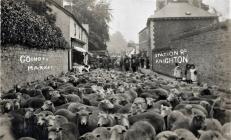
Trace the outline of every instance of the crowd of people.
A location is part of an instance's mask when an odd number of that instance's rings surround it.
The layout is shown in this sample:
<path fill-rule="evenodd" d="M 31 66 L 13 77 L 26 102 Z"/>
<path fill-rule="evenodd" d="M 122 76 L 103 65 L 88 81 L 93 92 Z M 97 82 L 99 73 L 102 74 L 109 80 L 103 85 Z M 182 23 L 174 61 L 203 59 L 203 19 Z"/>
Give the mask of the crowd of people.
<path fill-rule="evenodd" d="M 131 58 L 127 56 L 123 57 L 125 58 L 121 57 L 119 61 L 120 70 L 128 71 L 132 70 L 130 71 L 134 72 L 138 71 L 139 68 L 144 68 L 149 69 L 150 67 L 150 61 L 148 57 L 145 57 L 133 55 Z"/>
<path fill-rule="evenodd" d="M 141 67 L 141 69 L 143 68 L 150 69 L 150 62 L 149 57 L 141 56 L 137 55 L 133 55 L 130 57 L 126 55 L 125 56 L 115 57 L 114 58 L 112 57 L 107 56 L 96 58 L 93 60 L 95 61 L 90 63 L 90 64 L 93 69 L 99 68 L 103 68 L 108 70 L 113 69 L 117 69 L 123 71 L 130 71 L 135 72 L 139 70 Z"/>
<path fill-rule="evenodd" d="M 231 108 L 230 95 L 220 92 L 216 86 L 209 87 L 205 85 L 201 86 L 174 80 L 167 80 L 155 73 L 148 73 L 101 69 L 95 69 L 91 71 L 83 73 L 70 72 L 64 73 L 58 76 L 50 75 L 44 80 L 40 80 L 16 85 L 13 89 L 6 93 L 2 94 L 0 101 L 0 139 L 5 140 L 107 140 L 230 140 L 231 120 Z"/>

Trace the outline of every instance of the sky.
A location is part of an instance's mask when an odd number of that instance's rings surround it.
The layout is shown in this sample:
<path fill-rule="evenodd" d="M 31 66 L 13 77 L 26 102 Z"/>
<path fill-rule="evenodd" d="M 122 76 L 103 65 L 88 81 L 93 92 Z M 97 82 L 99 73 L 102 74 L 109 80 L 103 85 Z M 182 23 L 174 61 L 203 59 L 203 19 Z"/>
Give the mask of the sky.
<path fill-rule="evenodd" d="M 146 23 L 147 19 L 150 15 L 154 14 L 155 8 L 155 0 L 109 0 L 111 3 L 112 14 L 113 16 L 112 20 L 110 23 L 110 34 L 112 34 L 116 32 L 117 31 L 121 32 L 125 39 L 128 41 L 132 40 L 138 43 L 138 34 L 142 29 L 146 27 Z M 230 0 L 202 0 L 206 3 L 215 8 L 225 16 L 231 18 L 231 10 L 229 10 L 229 16 L 228 14 L 228 10 L 231 6 L 230 4 L 231 4 Z"/>
<path fill-rule="evenodd" d="M 111 0 L 111 5 L 113 18 L 111 23 L 110 24 L 110 32 L 111 34 L 119 30 L 127 41 L 134 40 L 137 44 L 138 40 L 138 32 L 145 28 L 147 19 L 150 15 L 154 14 L 155 6 L 155 0 Z"/>

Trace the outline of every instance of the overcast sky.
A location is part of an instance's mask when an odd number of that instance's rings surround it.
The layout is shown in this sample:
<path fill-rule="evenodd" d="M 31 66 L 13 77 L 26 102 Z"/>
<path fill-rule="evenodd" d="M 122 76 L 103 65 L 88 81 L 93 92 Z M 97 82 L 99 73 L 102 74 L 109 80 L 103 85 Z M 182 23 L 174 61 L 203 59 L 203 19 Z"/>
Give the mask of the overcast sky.
<path fill-rule="evenodd" d="M 146 25 L 147 18 L 151 15 L 154 14 L 155 6 L 155 0 L 109 0 L 111 3 L 111 7 L 113 10 L 111 11 L 113 16 L 112 22 L 110 24 L 110 32 L 111 34 L 117 31 L 120 31 L 123 35 L 124 37 L 127 41 L 132 40 L 138 43 L 138 32 L 142 30 Z M 209 4 L 214 7 L 224 15 L 228 18 L 228 8 L 231 7 L 229 0 L 203 0 L 208 4 Z M 229 14 L 229 18 L 230 16 L 231 14 Z"/>

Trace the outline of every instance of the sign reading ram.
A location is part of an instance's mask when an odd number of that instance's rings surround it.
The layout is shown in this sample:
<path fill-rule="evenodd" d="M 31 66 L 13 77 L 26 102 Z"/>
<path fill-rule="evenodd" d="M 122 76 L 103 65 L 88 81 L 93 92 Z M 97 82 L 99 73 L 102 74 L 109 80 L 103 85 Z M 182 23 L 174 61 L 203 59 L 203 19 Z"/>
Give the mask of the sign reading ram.
<path fill-rule="evenodd" d="M 188 50 L 186 49 L 182 49 L 178 50 L 173 50 L 163 51 L 159 51 L 154 53 L 154 63 L 159 64 L 166 64 L 181 63 L 188 63 L 189 60 L 188 55 Z"/>

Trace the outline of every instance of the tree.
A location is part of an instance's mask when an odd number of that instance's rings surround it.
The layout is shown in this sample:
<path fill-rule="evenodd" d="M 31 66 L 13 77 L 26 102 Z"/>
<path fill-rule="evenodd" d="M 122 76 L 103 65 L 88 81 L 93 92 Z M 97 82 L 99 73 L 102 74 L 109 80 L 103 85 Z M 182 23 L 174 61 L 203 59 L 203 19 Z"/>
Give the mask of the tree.
<path fill-rule="evenodd" d="M 121 53 L 121 51 L 125 51 L 124 52 L 128 49 L 127 46 L 128 43 L 127 42 L 124 38 L 122 34 L 118 31 L 116 32 L 110 36 L 110 40 L 107 44 L 108 48 L 107 48 L 110 54 L 111 53 Z"/>
<path fill-rule="evenodd" d="M 46 4 L 47 3 L 43 1 L 45 0 L 25 0 L 25 3 L 37 14 L 41 16 L 44 16 L 50 24 L 54 25 L 56 20 L 56 16 L 50 12 L 52 12 L 52 9 Z"/>
<path fill-rule="evenodd" d="M 32 7 L 28 6 L 26 0 L 2 0 L 1 6 L 1 46 L 7 46 L 7 44 L 17 44 L 21 45 L 26 46 L 29 48 L 50 49 L 54 49 L 58 48 L 60 49 L 64 49 L 68 47 L 68 45 L 64 38 L 60 29 L 53 24 L 51 24 L 52 22 L 47 19 L 45 15 L 40 15 L 32 9 L 33 5 Z"/>
<path fill-rule="evenodd" d="M 95 48 L 99 50 L 102 49 L 106 49 L 106 42 L 109 41 L 109 26 L 108 24 L 111 20 L 110 5 L 111 4 L 104 0 L 74 0 L 73 3 L 73 11 L 74 15 L 78 18 L 81 23 L 85 24 L 89 24 L 90 31 L 89 36 L 89 49 L 91 50 Z"/>

